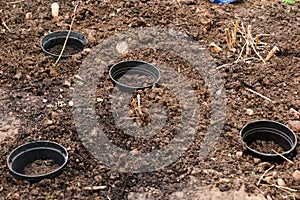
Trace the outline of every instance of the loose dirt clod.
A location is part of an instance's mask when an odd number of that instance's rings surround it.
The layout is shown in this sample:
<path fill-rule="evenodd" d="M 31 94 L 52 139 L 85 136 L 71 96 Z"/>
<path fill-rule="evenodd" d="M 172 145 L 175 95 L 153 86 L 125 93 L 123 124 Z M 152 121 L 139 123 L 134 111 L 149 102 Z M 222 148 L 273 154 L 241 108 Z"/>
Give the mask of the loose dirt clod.
<path fill-rule="evenodd" d="M 296 120 L 298 121 L 295 120 L 294 121 L 290 121 L 288 122 L 292 130 L 296 132 L 300 132 L 300 121 Z"/>
<path fill-rule="evenodd" d="M 27 175 L 37 175 L 46 174 L 51 172 L 59 168 L 59 165 L 57 164 L 52 160 L 37 160 L 29 164 L 24 168 L 24 172 L 23 173 Z"/>

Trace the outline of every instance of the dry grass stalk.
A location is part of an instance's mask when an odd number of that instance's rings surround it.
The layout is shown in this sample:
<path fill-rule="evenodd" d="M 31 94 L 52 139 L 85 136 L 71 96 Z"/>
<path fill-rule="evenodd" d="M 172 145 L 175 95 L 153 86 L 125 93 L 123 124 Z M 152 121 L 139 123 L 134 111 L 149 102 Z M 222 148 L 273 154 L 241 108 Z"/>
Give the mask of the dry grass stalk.
<path fill-rule="evenodd" d="M 259 35 L 256 35 L 255 40 L 255 48 L 256 50 L 259 42 Z"/>
<path fill-rule="evenodd" d="M 256 186 L 259 186 L 260 183 L 266 174 L 276 166 L 273 165 L 265 171 L 261 176 L 256 184 Z"/>
<path fill-rule="evenodd" d="M 236 20 L 233 33 L 232 46 L 232 48 L 234 48 L 236 41 L 237 37 L 237 33 L 239 24 L 239 22 L 240 21 Z"/>
<path fill-rule="evenodd" d="M 225 33 L 226 37 L 227 45 L 230 51 L 232 51 L 233 47 L 232 46 L 232 40 L 230 34 L 229 28 L 225 28 Z"/>
<path fill-rule="evenodd" d="M 284 159 L 292 164 L 296 164 L 294 162 L 284 156 L 273 149 L 271 149 L 272 151 L 273 152 L 277 155 Z"/>
<path fill-rule="evenodd" d="M 242 48 L 240 53 L 239 54 L 239 55 L 235 62 L 233 63 L 238 63 L 238 62 L 241 57 L 245 47 L 247 44 L 245 43 Z"/>
<path fill-rule="evenodd" d="M 247 43 L 246 48 L 246 55 L 248 56 L 252 54 L 251 43 L 251 37 L 252 39 L 251 32 L 251 25 L 249 25 L 247 26 L 246 39 L 246 45 Z"/>
<path fill-rule="evenodd" d="M 103 190 L 107 188 L 107 186 L 86 186 L 88 187 L 83 187 L 83 190 L 88 190 L 92 191 L 99 190 Z"/>
<path fill-rule="evenodd" d="M 56 65 L 59 61 L 61 58 L 64 51 L 66 47 L 66 45 L 70 35 L 74 21 L 75 21 L 76 12 L 78 5 L 79 7 L 79 2 L 77 2 L 74 9 L 73 13 L 73 17 L 71 22 L 69 30 L 67 35 L 62 49 L 59 55 L 59 56 L 56 61 L 54 65 Z"/>
<path fill-rule="evenodd" d="M 270 52 L 269 52 L 267 56 L 264 60 L 266 62 L 270 60 L 275 54 L 278 50 L 279 52 L 279 48 L 276 46 L 274 46 Z"/>
<path fill-rule="evenodd" d="M 271 99 L 253 90 L 248 88 L 245 89 L 259 96 L 268 101 L 273 102 Z"/>
<path fill-rule="evenodd" d="M 4 21 L 3 20 L 2 24 L 8 31 L 10 33 L 16 33 L 14 31 L 10 29 Z"/>
<path fill-rule="evenodd" d="M 272 186 L 277 188 L 283 191 L 288 193 L 289 192 L 298 192 L 296 191 L 298 190 L 287 187 L 281 186 L 274 184 L 270 184 L 269 182 L 270 185 L 268 186 Z"/>
<path fill-rule="evenodd" d="M 211 49 L 213 51 L 218 53 L 222 51 L 222 48 L 218 46 L 218 45 L 213 42 L 209 44 L 209 49 Z"/>

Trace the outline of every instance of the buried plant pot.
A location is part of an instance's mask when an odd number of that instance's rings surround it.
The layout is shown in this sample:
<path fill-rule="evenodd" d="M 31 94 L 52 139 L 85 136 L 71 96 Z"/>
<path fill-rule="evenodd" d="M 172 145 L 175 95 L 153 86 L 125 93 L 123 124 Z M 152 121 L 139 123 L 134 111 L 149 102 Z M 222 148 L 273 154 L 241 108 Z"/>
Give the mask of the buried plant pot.
<path fill-rule="evenodd" d="M 254 155 L 264 159 L 273 160 L 281 160 L 281 157 L 277 153 L 281 154 L 283 156 L 287 157 L 291 156 L 295 149 L 297 144 L 297 138 L 295 134 L 291 129 L 284 125 L 278 122 L 266 120 L 262 120 L 256 121 L 246 124 L 240 131 L 240 135 L 248 150 Z"/>
<path fill-rule="evenodd" d="M 127 61 L 123 61 L 115 64 L 111 67 L 109 71 L 109 75 L 111 79 L 116 85 L 118 87 L 122 90 L 131 91 L 137 89 L 142 89 L 151 87 L 159 82 L 160 78 L 160 73 L 158 69 L 153 65 L 149 63 L 143 61 L 133 60 L 129 60 Z"/>
<path fill-rule="evenodd" d="M 40 45 L 45 55 L 49 55 L 55 57 L 53 58 L 58 58 L 60 54 L 64 44 L 69 31 L 57 31 L 48 34 L 42 38 Z M 88 41 L 85 36 L 84 36 L 79 33 L 78 33 L 71 31 L 64 51 L 61 57 L 62 58 L 68 58 L 77 53 L 81 51 L 88 42 Z"/>
<path fill-rule="evenodd" d="M 67 151 L 64 147 L 59 144 L 53 142 L 47 141 L 36 141 L 24 144 L 18 147 L 11 152 L 7 159 L 7 163 L 10 170 L 14 177 L 18 179 L 27 179 L 33 182 L 39 181 L 45 178 L 52 178 L 60 174 L 62 170 L 66 164 L 68 160 L 68 155 Z"/>

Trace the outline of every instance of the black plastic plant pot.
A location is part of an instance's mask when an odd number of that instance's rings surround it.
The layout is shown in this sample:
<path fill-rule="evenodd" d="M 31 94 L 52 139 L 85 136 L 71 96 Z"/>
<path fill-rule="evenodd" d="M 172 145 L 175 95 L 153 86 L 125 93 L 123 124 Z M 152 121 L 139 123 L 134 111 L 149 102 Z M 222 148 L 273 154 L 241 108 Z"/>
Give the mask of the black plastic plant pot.
<path fill-rule="evenodd" d="M 7 159 L 7 163 L 10 170 L 13 175 L 16 179 L 26 179 L 33 182 L 37 182 L 45 178 L 52 178 L 60 174 L 62 170 L 67 163 L 68 159 L 68 154 L 66 149 L 62 146 L 60 144 L 48 141 L 35 141 L 28 143 L 24 144 L 18 147 L 11 152 Z M 43 166 L 50 169 L 45 173 L 41 173 L 43 174 L 38 173 L 28 174 L 24 172 L 25 167 L 26 168 L 36 161 L 41 161 L 43 162 L 50 161 L 55 164 L 54 169 L 50 168 L 50 166 Z"/>
<path fill-rule="evenodd" d="M 60 54 L 66 39 L 69 31 L 57 31 L 48 34 L 42 38 L 40 45 L 45 55 L 49 55 L 55 57 L 53 58 L 58 58 Z M 84 46 L 88 43 L 88 41 L 85 36 L 79 33 L 71 31 L 69 36 L 67 42 L 65 49 L 61 57 L 62 58 L 68 58 L 77 53 L 83 50 Z"/>
<path fill-rule="evenodd" d="M 280 154 L 285 157 L 289 157 L 293 155 L 295 149 L 297 144 L 297 137 L 291 129 L 284 125 L 278 122 L 266 120 L 259 120 L 261 121 L 256 121 L 249 123 L 244 126 L 240 132 L 240 136 L 246 145 L 247 149 L 254 155 L 263 159 L 277 161 L 281 160 Z"/>
<path fill-rule="evenodd" d="M 143 61 L 133 60 L 129 60 L 127 61 L 123 61 L 115 64 L 110 68 L 109 73 L 111 79 L 115 84 L 118 87 L 122 90 L 129 91 L 140 89 L 149 88 L 156 84 L 160 81 L 160 71 L 153 65 L 149 63 Z"/>

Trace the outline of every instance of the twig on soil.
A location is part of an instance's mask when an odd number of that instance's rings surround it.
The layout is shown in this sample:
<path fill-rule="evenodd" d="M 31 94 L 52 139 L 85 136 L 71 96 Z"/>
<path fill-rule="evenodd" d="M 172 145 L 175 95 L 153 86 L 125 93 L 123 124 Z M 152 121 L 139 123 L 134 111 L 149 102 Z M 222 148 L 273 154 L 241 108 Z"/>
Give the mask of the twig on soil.
<path fill-rule="evenodd" d="M 270 60 L 275 54 L 278 50 L 279 52 L 279 48 L 276 46 L 274 46 L 270 52 L 269 52 L 267 56 L 264 60 L 266 62 Z"/>
<path fill-rule="evenodd" d="M 258 34 L 259 37 L 264 36 L 275 36 L 275 34 Z"/>
<path fill-rule="evenodd" d="M 253 50 L 257 56 L 261 59 L 264 64 L 265 62 L 265 61 L 256 50 L 252 42 L 251 41 L 251 45 Z"/>
<path fill-rule="evenodd" d="M 243 46 L 239 55 L 235 62 L 236 64 L 238 62 L 241 57 L 245 47 L 246 47 L 247 43 L 246 42 Z"/>
<path fill-rule="evenodd" d="M 295 189 L 290 188 L 282 186 L 281 186 L 274 184 L 270 184 L 269 182 L 270 185 L 268 186 L 272 186 L 277 188 L 285 192 L 297 192 L 297 190 Z"/>
<path fill-rule="evenodd" d="M 26 0 L 20 0 L 18 1 L 10 2 L 6 2 L 6 4 L 12 4 L 24 2 Z"/>
<path fill-rule="evenodd" d="M 56 61 L 54 65 L 56 65 L 58 63 L 61 58 L 64 51 L 66 47 L 67 42 L 69 38 L 72 28 L 75 18 L 76 14 L 77 7 L 79 6 L 79 2 L 78 1 L 75 5 L 74 11 L 73 12 L 73 16 L 70 26 L 69 30 L 67 35 L 62 49 L 59 55 L 59 56 Z"/>
<path fill-rule="evenodd" d="M 223 68 L 224 67 L 229 66 L 235 63 L 228 63 L 226 64 L 221 65 L 216 68 L 218 70 Z"/>
<path fill-rule="evenodd" d="M 102 190 L 107 188 L 107 186 L 89 186 L 91 187 L 87 186 L 89 187 L 83 187 L 83 190 L 88 190 L 93 191 L 98 190 Z"/>
<path fill-rule="evenodd" d="M 265 171 L 261 176 L 256 184 L 257 187 L 258 185 L 259 187 L 260 183 L 266 174 L 276 166 L 273 165 Z"/>
<path fill-rule="evenodd" d="M 217 67 L 216 69 L 218 70 L 223 68 L 227 66 L 231 66 L 232 65 L 233 66 L 239 63 L 240 62 L 245 62 L 249 60 L 256 59 L 253 57 L 248 57 L 250 58 L 246 58 L 242 60 L 237 60 L 231 63 L 224 64 Z"/>
<path fill-rule="evenodd" d="M 18 91 L 31 89 L 32 87 L 30 85 L 29 87 L 19 88 L 13 89 L 13 91 Z"/>
<path fill-rule="evenodd" d="M 250 45 L 257 56 L 261 59 L 264 64 L 265 62 L 265 61 L 260 55 L 257 51 L 252 41 L 253 41 L 251 33 L 251 25 L 248 25 L 247 30 L 247 36 L 246 40 L 247 46 L 245 47 L 248 47 L 248 41 Z M 250 55 L 251 54 L 251 48 L 250 50 L 246 48 L 246 55 Z M 249 52 L 250 54 L 248 54 Z"/>
<path fill-rule="evenodd" d="M 247 55 L 250 53 L 251 49 L 249 49 L 250 45 L 257 56 L 258 56 L 260 60 L 262 60 L 263 63 L 265 63 L 265 61 L 260 55 L 257 51 L 252 41 L 253 40 L 251 34 L 251 25 L 248 25 L 247 30 L 247 32 L 244 27 L 243 22 L 241 22 L 242 29 L 244 30 L 244 34 L 240 29 L 237 30 L 241 33 L 242 37 L 246 40 L 247 47 L 246 45 L 246 55 Z M 264 34 L 259 34 L 260 36 Z M 246 32 L 246 37 L 245 35 Z"/>
<path fill-rule="evenodd" d="M 247 90 L 250 92 L 251 92 L 259 96 L 268 101 L 273 102 L 271 99 L 253 90 L 248 88 L 244 88 Z"/>
<path fill-rule="evenodd" d="M 262 195 L 265 195 L 265 193 L 255 185 L 253 185 L 258 191 L 262 193 Z"/>
<path fill-rule="evenodd" d="M 10 33 L 16 33 L 8 27 L 4 21 L 3 20 L 2 24 L 9 32 Z"/>
<path fill-rule="evenodd" d="M 292 164 L 296 164 L 294 162 L 282 155 L 273 149 L 270 150 L 273 152 L 284 159 Z"/>

